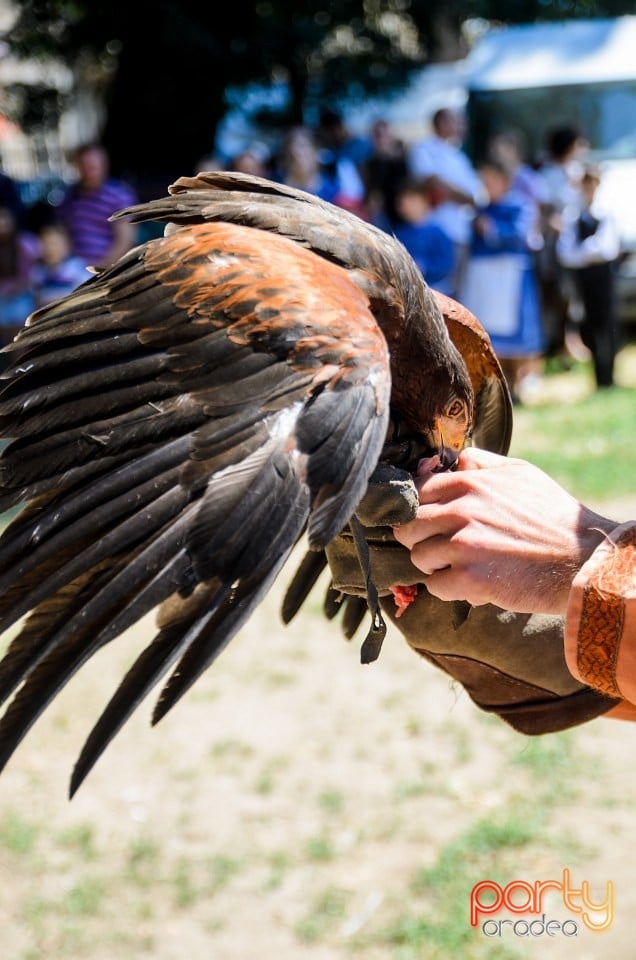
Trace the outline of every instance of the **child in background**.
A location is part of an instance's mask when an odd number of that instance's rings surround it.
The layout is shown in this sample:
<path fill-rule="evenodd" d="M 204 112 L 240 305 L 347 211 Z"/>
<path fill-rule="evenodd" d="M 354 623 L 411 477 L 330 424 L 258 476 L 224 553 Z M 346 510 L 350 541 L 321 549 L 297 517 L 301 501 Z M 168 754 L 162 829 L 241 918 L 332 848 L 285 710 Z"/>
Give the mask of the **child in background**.
<path fill-rule="evenodd" d="M 72 253 L 70 235 L 66 227 L 61 224 L 47 224 L 39 231 L 40 255 L 33 266 L 32 273 L 36 304 L 39 307 L 65 296 L 91 276 L 85 259 Z"/>
<path fill-rule="evenodd" d="M 532 238 L 536 217 L 534 209 L 522 195 L 511 189 L 511 172 L 497 160 L 490 160 L 481 164 L 478 171 L 488 200 L 476 208 L 473 224 L 468 263 L 459 299 L 480 321 L 489 335 L 493 347 L 500 361 L 514 401 L 519 401 L 525 379 L 537 377 L 539 363 L 545 348 L 545 341 L 534 261 Z"/>
<path fill-rule="evenodd" d="M 450 294 L 452 290 L 455 256 L 453 242 L 445 231 L 432 219 L 433 209 L 433 183 L 426 179 L 408 178 L 397 188 L 395 195 L 395 209 L 399 219 L 391 231 L 406 248 L 416 262 L 428 284 L 443 293 Z"/>
<path fill-rule="evenodd" d="M 11 342 L 35 306 L 35 300 L 31 273 L 38 254 L 38 241 L 36 236 L 20 227 L 15 214 L 9 207 L 0 206 L 0 346 L 4 346 Z M 0 360 L 0 369 L 4 369 L 7 364 L 6 357 Z"/>

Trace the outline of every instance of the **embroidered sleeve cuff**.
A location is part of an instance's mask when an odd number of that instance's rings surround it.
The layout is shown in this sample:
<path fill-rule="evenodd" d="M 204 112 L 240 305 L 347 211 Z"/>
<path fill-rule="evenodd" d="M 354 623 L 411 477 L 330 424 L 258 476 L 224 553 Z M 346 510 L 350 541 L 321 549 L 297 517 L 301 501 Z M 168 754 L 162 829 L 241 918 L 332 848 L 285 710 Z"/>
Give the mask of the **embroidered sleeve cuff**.
<path fill-rule="evenodd" d="M 604 542 L 600 544 L 575 577 L 570 594 L 565 627 L 565 651 L 568 667 L 575 677 L 602 693 L 636 703 L 636 521 L 619 525 Z"/>

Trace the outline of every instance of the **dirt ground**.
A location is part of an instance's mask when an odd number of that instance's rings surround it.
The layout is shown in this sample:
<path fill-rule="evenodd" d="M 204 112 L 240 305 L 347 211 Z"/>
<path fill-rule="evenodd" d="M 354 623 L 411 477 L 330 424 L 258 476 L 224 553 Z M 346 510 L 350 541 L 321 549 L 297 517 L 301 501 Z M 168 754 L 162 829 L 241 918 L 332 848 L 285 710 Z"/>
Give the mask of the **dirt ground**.
<path fill-rule="evenodd" d="M 96 657 L 39 720 L 0 778 L 0 922 L 2 957 L 13 960 L 74 958 L 152 960 L 305 960 L 551 957 L 561 960 L 633 960 L 636 937 L 636 867 L 632 853 L 636 831 L 635 726 L 602 719 L 537 744 L 476 709 L 464 693 L 409 650 L 397 631 L 391 629 L 378 663 L 362 668 L 358 655 L 360 637 L 349 643 L 321 615 L 319 590 L 291 626 L 282 628 L 278 611 L 285 576 L 250 623 L 184 699 L 155 729 L 148 724 L 152 702 L 143 703 L 70 803 L 65 795 L 70 771 L 84 738 L 124 669 L 151 634 L 147 621 Z M 471 886 L 497 872 L 503 881 L 560 879 L 565 867 L 598 898 L 610 880 L 616 890 L 615 921 L 605 934 L 582 928 L 577 937 L 503 938 L 494 943 L 469 925 L 468 905 Z M 636 499 L 601 505 L 618 520 L 636 515 Z M 563 920 L 573 915 L 552 898 L 545 912 Z M 489 828 L 499 828 L 496 843 L 479 845 Z"/>
<path fill-rule="evenodd" d="M 478 821 L 505 819 L 520 796 L 530 802 L 545 790 L 544 776 L 558 782 L 541 832 L 515 854 L 503 874 L 513 880 L 559 879 L 566 865 L 598 895 L 610 879 L 616 886 L 616 917 L 611 930 L 602 935 L 583 930 L 575 942 L 543 940 L 522 956 L 553 956 L 563 960 L 632 960 L 636 935 L 636 871 L 632 855 L 636 818 L 636 779 L 632 762 L 635 731 L 629 724 L 600 719 L 568 735 L 569 773 L 547 764 L 528 774 L 521 763 L 529 741 L 474 708 L 466 695 L 418 659 L 392 631 L 377 664 L 362 668 L 357 659 L 357 640 L 347 644 L 314 610 L 286 628 L 279 627 L 276 595 L 185 699 L 156 729 L 148 726 L 149 705 L 143 705 L 69 804 L 65 794 L 70 767 L 93 718 L 142 638 L 132 635 L 96 660 L 70 686 L 31 733 L 0 779 L 0 922 L 4 958 L 64 957 L 246 960 L 256 955 L 284 960 L 334 960 L 347 957 L 509 956 L 487 951 L 468 927 L 468 890 L 484 877 L 485 866 L 465 870 L 465 933 L 473 935 L 459 953 L 395 948 L 385 934 L 405 909 L 415 918 L 426 915 L 426 898 L 413 892 L 413 878 Z M 496 849 L 488 861 L 489 877 L 498 864 Z"/>

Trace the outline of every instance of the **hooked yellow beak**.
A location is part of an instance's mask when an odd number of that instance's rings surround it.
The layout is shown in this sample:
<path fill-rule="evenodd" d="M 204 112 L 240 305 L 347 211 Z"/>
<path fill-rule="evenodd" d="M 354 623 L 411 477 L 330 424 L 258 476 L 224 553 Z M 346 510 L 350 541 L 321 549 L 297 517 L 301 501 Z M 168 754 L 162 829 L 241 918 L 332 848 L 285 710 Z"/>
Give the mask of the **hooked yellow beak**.
<path fill-rule="evenodd" d="M 437 441 L 438 454 L 442 468 L 448 470 L 454 467 L 461 451 L 464 447 L 466 439 L 465 423 L 446 417 L 440 417 L 435 420 L 434 429 Z"/>

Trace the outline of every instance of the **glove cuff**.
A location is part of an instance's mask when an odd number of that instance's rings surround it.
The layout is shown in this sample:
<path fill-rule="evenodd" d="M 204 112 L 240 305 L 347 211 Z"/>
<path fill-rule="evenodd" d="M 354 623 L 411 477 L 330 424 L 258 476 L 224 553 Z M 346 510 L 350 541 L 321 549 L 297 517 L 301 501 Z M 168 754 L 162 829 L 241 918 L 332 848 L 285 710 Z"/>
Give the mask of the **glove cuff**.
<path fill-rule="evenodd" d="M 520 733 L 531 735 L 550 733 L 576 726 L 607 713 L 621 701 L 587 687 L 570 673 L 565 660 L 562 617 L 511 613 L 490 605 L 470 608 L 467 617 L 454 618 L 454 605 L 437 600 L 420 587 L 416 599 L 399 619 L 396 614 L 391 600 L 382 600 L 382 607 L 414 650 L 463 686 L 475 704 L 486 712 L 495 713 Z"/>
<path fill-rule="evenodd" d="M 601 716 L 617 705 L 619 701 L 586 687 L 582 687 L 569 694 L 561 695 L 511 676 L 492 666 L 459 656 L 424 653 L 420 650 L 420 654 L 462 684 L 475 704 L 483 710 L 498 715 L 518 732 L 528 735 L 541 735 L 571 728 Z"/>

